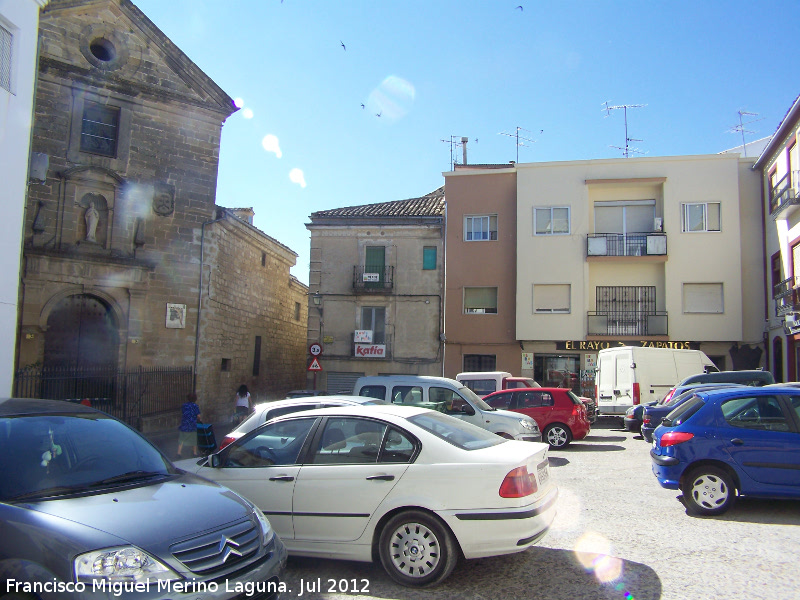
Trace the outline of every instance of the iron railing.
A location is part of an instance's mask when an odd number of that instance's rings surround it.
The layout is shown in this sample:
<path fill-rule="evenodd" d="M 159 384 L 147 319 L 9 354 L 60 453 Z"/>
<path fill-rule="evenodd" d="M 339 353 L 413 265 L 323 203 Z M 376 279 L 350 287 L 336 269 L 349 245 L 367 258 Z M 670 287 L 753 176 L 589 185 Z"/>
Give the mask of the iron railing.
<path fill-rule="evenodd" d="M 795 312 L 800 312 L 800 276 L 795 276 L 784 280 L 773 286 L 773 299 L 775 303 L 775 312 L 778 317 Z"/>
<path fill-rule="evenodd" d="M 22 398 L 40 398 L 77 401 L 88 400 L 89 404 L 122 420 L 140 429 L 142 418 L 178 410 L 192 390 L 192 367 L 142 367 L 126 370 L 105 367 L 89 368 L 70 368 L 31 366 L 19 370 L 15 373 L 14 396 Z"/>
<path fill-rule="evenodd" d="M 372 267 L 366 267 L 362 265 L 354 265 L 353 287 L 356 292 L 373 293 L 391 293 L 393 289 L 393 267 L 389 266 L 380 268 Z"/>
<path fill-rule="evenodd" d="M 800 178 L 800 171 L 795 171 L 793 178 L 791 173 L 787 172 L 769 191 L 769 196 L 770 214 L 775 218 L 785 208 L 790 205 L 800 203 L 800 193 L 797 186 Z"/>
<path fill-rule="evenodd" d="M 596 233 L 587 235 L 587 256 L 644 256 L 667 255 L 667 241 L 666 234 L 659 232 L 644 232 L 627 234 L 613 233 Z"/>
<path fill-rule="evenodd" d="M 587 331 L 589 335 L 618 336 L 657 336 L 668 335 L 668 320 L 666 311 L 655 311 L 649 312 L 635 311 L 631 312 L 623 311 L 587 311 Z"/>

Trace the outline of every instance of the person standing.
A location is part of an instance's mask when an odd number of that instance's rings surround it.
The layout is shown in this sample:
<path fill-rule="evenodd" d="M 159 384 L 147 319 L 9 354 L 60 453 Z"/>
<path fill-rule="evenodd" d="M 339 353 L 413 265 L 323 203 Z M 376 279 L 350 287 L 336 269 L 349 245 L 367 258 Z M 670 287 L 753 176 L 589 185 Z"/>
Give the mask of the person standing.
<path fill-rule="evenodd" d="M 187 400 L 182 406 L 182 415 L 181 422 L 179 426 L 179 433 L 177 453 L 178 457 L 182 457 L 183 445 L 192 446 L 194 456 L 198 456 L 197 427 L 197 423 L 200 413 L 200 409 L 196 402 L 198 398 L 194 392 L 187 395 Z"/>
<path fill-rule="evenodd" d="M 249 391 L 246 385 L 242 384 L 237 390 L 235 404 L 235 417 L 237 424 L 241 423 L 252 411 L 252 404 Z"/>

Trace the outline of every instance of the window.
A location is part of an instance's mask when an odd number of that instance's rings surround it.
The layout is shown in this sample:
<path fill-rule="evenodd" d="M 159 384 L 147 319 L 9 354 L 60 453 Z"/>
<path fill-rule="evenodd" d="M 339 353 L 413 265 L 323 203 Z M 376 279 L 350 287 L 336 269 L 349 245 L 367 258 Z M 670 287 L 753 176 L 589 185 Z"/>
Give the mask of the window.
<path fill-rule="evenodd" d="M 480 216 L 469 216 L 465 217 L 465 224 L 464 228 L 465 232 L 465 241 L 497 240 L 497 215 L 482 215 Z"/>
<path fill-rule="evenodd" d="M 724 418 L 729 425 L 742 428 L 771 431 L 789 431 L 789 425 L 776 397 L 769 396 L 730 399 L 722 403 L 721 408 Z"/>
<path fill-rule="evenodd" d="M 380 448 L 387 426 L 379 422 L 355 418 L 332 418 L 327 421 L 318 446 L 309 461 L 314 464 L 338 464 L 371 463 L 377 462 Z"/>
<path fill-rule="evenodd" d="M 365 330 L 369 330 L 373 331 L 372 344 L 385 344 L 386 340 L 385 329 L 385 307 L 362 307 L 361 311 L 361 329 Z"/>
<path fill-rule="evenodd" d="M 296 320 L 300 320 L 301 312 L 301 305 L 299 302 L 295 302 L 294 315 L 294 319 Z"/>
<path fill-rule="evenodd" d="M 0 87 L 11 92 L 11 85 L 13 37 L 12 33 L 0 24 Z"/>
<path fill-rule="evenodd" d="M 259 375 L 260 369 L 261 342 L 261 336 L 255 336 L 254 353 L 252 373 L 254 377 L 255 376 Z"/>
<path fill-rule="evenodd" d="M 720 217 L 721 203 L 716 202 L 710 203 L 692 203 L 683 205 L 683 232 L 716 232 L 720 231 Z"/>
<path fill-rule="evenodd" d="M 548 207 L 544 208 L 534 208 L 534 231 L 535 235 L 541 235 L 570 234 L 570 224 L 569 207 Z"/>
<path fill-rule="evenodd" d="M 472 288 L 464 288 L 464 314 L 497 314 L 497 287 L 474 287 Z"/>
<path fill-rule="evenodd" d="M 570 284 L 534 284 L 533 289 L 533 294 L 534 312 L 539 313 L 570 313 L 570 294 L 571 288 Z"/>
<path fill-rule="evenodd" d="M 221 371 L 230 371 L 231 369 L 231 359 L 229 358 L 222 358 L 221 361 Z"/>
<path fill-rule="evenodd" d="M 724 312 L 723 291 L 723 283 L 683 283 L 683 313 L 706 313 L 719 314 Z"/>
<path fill-rule="evenodd" d="M 398 385 L 393 387 L 391 401 L 394 404 L 408 404 L 412 405 L 419 404 L 423 401 L 423 389 L 419 386 L 402 386 Z"/>
<path fill-rule="evenodd" d="M 84 106 L 82 121 L 80 141 L 80 151 L 105 156 L 116 157 L 119 122 L 119 109 L 88 102 Z"/>
<path fill-rule="evenodd" d="M 384 400 L 386 393 L 386 387 L 382 385 L 368 385 L 362 387 L 359 392 L 359 396 L 365 397 L 369 397 L 377 399 Z"/>
<path fill-rule="evenodd" d="M 499 409 L 507 409 L 511 408 L 511 402 L 513 398 L 513 393 L 507 392 L 492 397 L 487 403 L 494 408 Z"/>
<path fill-rule="evenodd" d="M 437 248 L 434 246 L 427 246 L 423 248 L 423 270 L 435 270 L 437 263 Z"/>
<path fill-rule="evenodd" d="M 304 442 L 311 428 L 317 420 L 313 418 L 305 418 L 281 421 L 264 426 L 257 435 L 248 439 L 240 444 L 235 442 L 229 446 L 230 450 L 222 456 L 222 465 L 227 468 L 246 468 L 269 467 L 275 465 L 291 465 L 296 463 Z"/>
<path fill-rule="evenodd" d="M 468 372 L 475 372 L 496 371 L 496 355 L 485 355 L 465 354 L 463 358 L 463 371 Z"/>

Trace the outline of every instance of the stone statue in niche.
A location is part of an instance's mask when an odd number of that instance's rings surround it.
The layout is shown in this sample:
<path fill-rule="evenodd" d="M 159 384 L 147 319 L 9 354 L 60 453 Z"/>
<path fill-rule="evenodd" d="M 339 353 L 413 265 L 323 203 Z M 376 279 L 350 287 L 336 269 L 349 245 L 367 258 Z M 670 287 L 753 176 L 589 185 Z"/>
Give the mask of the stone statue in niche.
<path fill-rule="evenodd" d="M 160 216 L 168 216 L 173 214 L 175 206 L 175 188 L 171 185 L 161 183 L 157 183 L 154 185 L 153 208 L 154 212 Z"/>
<path fill-rule="evenodd" d="M 94 199 L 90 200 L 84 216 L 86 224 L 86 233 L 85 240 L 91 242 L 97 242 L 96 237 L 96 231 L 99 220 L 99 213 L 95 206 Z"/>

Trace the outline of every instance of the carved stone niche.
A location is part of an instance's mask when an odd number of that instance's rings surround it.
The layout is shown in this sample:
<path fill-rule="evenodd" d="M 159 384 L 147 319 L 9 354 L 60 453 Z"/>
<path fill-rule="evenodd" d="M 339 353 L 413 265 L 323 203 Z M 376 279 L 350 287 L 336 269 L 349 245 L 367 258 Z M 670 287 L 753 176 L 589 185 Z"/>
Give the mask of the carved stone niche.
<path fill-rule="evenodd" d="M 61 243 L 95 251 L 111 249 L 115 209 L 119 193 L 123 180 L 114 173 L 102 168 L 88 167 L 78 167 L 64 173 L 65 184 L 65 212 L 58 233 Z"/>

